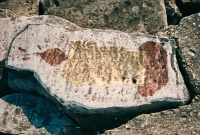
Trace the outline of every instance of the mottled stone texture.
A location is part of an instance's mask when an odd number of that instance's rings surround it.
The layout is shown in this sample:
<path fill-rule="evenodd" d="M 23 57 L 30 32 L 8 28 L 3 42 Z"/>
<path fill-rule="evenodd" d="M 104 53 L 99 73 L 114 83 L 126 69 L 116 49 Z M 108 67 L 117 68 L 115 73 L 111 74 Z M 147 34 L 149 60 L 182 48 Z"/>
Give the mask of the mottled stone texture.
<path fill-rule="evenodd" d="M 200 94 L 200 47 L 199 49 L 200 43 L 200 13 L 198 13 L 184 18 L 181 20 L 180 25 L 181 26 L 177 27 L 175 35 L 178 40 L 178 53 L 179 57 L 178 58 L 180 62 L 181 67 L 183 70 L 183 71 L 186 81 L 190 86 L 191 87 L 190 90 L 194 90 L 194 92 Z"/>
<path fill-rule="evenodd" d="M 0 113 L 0 133 L 17 134 L 27 134 L 42 135 L 40 134 L 50 135 L 54 134 L 55 135 L 64 135 L 62 134 L 69 135 L 83 135 L 85 134 L 81 132 L 81 128 L 75 128 L 79 126 L 77 125 L 51 102 L 43 98 L 30 95 L 26 94 L 12 94 L 1 98 L 0 101 L 1 106 Z M 91 135 L 92 135 L 93 130 L 92 132 L 91 130 Z"/>
<path fill-rule="evenodd" d="M 154 34 L 162 29 L 167 26 L 166 12 L 165 11 L 164 0 L 156 0 L 158 1 L 152 0 L 80 0 L 76 1 L 72 0 L 41 0 L 40 7 L 42 10 L 41 14 L 52 15 L 58 16 L 66 19 L 84 28 L 113 29 L 122 31 L 127 32 L 132 32 L 137 31 L 145 33 Z"/>
<path fill-rule="evenodd" d="M 40 13 L 38 11 L 39 7 L 39 0 L 0 0 L 0 18 L 7 17 L 12 17 L 25 16 L 36 15 Z"/>
<path fill-rule="evenodd" d="M 162 135 L 160 134 L 166 135 L 164 134 L 171 135 L 199 135 L 200 133 L 200 103 L 192 103 L 194 104 L 179 107 L 179 108 L 160 112 L 156 113 L 146 114 L 141 115 L 136 117 L 124 124 L 117 128 L 110 130 L 108 130 L 104 133 L 101 135 Z"/>

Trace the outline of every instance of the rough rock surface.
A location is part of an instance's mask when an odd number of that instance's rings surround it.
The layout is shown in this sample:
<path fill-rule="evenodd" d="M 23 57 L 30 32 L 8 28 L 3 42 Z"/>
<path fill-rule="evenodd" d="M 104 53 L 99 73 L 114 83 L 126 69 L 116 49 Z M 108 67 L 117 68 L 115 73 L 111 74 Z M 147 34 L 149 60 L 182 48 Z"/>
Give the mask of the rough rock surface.
<path fill-rule="evenodd" d="M 125 124 L 124 124 L 117 128 L 110 130 L 109 130 L 102 134 L 103 135 L 159 135 L 163 134 L 172 135 L 199 135 L 200 133 L 200 102 L 196 103 L 194 103 L 190 105 L 182 106 L 178 108 L 160 112 L 148 114 L 144 114 L 136 117 Z"/>
<path fill-rule="evenodd" d="M 153 109 L 162 109 L 170 105 L 177 106 L 188 101 L 189 96 L 176 63 L 176 58 L 174 48 L 174 40 L 170 40 L 165 38 L 152 37 L 141 34 L 129 34 L 117 31 L 108 31 L 85 29 L 73 31 L 56 25 L 44 24 L 31 24 L 26 27 L 12 40 L 7 65 L 6 65 L 9 75 L 9 86 L 18 91 L 32 93 L 37 92 L 52 100 L 81 124 L 87 127 L 100 129 L 111 126 L 116 126 L 117 122 L 122 120 L 122 116 L 128 114 L 137 115 L 143 112 Z M 108 122 L 117 121 L 112 125 Z M 125 117 L 123 120 L 127 120 Z"/>
<path fill-rule="evenodd" d="M 107 29 L 111 29 L 118 30 L 126 32 L 132 32 L 139 31 L 148 34 L 154 34 L 162 29 L 167 26 L 166 11 L 165 12 L 164 0 L 154 1 L 156 0 L 107 0 L 109 1 L 103 0 L 80 0 L 76 1 L 72 0 L 41 0 L 40 6 L 41 14 L 52 15 L 58 16 L 66 19 L 84 28 Z"/>
<path fill-rule="evenodd" d="M 200 12 L 200 0 L 176 0 L 177 5 L 179 8 L 181 12 L 184 16 L 186 16 Z"/>
<path fill-rule="evenodd" d="M 190 86 L 191 87 L 190 90 L 195 90 L 193 91 L 197 94 L 200 94 L 200 50 L 199 46 L 200 44 L 200 13 L 198 13 L 184 18 L 181 20 L 180 25 L 176 30 L 175 36 L 178 40 L 178 52 L 179 58 L 178 56 L 181 66 L 181 67 L 183 70 L 186 81 Z"/>
<path fill-rule="evenodd" d="M 27 16 L 40 14 L 38 13 L 39 1 L 37 0 L 0 0 L 0 18 L 6 17 L 10 17 Z"/>
<path fill-rule="evenodd" d="M 181 13 L 176 5 L 176 1 L 174 0 L 164 0 L 165 2 L 165 4 L 167 16 L 168 25 L 173 25 L 178 24 L 180 20 L 182 17 L 182 13 Z"/>
<path fill-rule="evenodd" d="M 81 135 L 85 133 L 81 133 L 80 127 L 75 124 L 72 120 L 61 111 L 51 102 L 43 98 L 30 95 L 26 94 L 11 94 L 1 98 L 0 101 L 1 108 L 0 111 L 0 133 L 19 134 L 30 134 L 34 135 L 38 134 L 39 135 L 43 134 L 48 135 L 48 134 L 61 135 L 65 134 L 66 135 Z"/>

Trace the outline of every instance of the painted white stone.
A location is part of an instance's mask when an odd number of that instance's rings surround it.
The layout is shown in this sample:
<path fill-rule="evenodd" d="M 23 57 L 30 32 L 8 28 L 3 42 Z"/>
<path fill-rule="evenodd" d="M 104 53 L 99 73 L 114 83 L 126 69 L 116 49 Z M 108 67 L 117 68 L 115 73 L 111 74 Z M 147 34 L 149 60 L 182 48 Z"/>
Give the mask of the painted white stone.
<path fill-rule="evenodd" d="M 1 61 L 6 58 L 9 47 L 12 40 L 21 30 L 29 24 L 53 24 L 64 27 L 69 30 L 71 29 L 72 30 L 80 29 L 81 28 L 74 24 L 73 24 L 68 21 L 58 17 L 54 16 L 50 16 L 46 15 L 47 16 L 40 16 L 24 17 L 24 16 L 17 18 L 10 18 L 12 17 L 4 18 L 0 18 L 0 53 L 0 61 Z"/>
<path fill-rule="evenodd" d="M 146 110 L 158 108 L 163 108 L 172 105 L 176 106 L 178 105 L 185 104 L 189 99 L 189 95 L 177 65 L 174 47 L 176 43 L 172 40 L 151 36 L 147 36 L 143 34 L 136 33 L 128 34 L 123 32 L 111 30 L 104 30 L 80 29 L 70 30 L 58 25 L 43 23 L 45 24 L 29 24 L 18 34 L 13 38 L 6 67 L 7 67 L 9 75 L 8 83 L 12 88 L 22 92 L 27 92 L 27 93 L 36 91 L 52 100 L 58 105 L 67 113 L 74 117 L 78 122 L 87 127 L 94 126 L 94 128 L 101 128 L 103 127 L 98 125 L 97 121 L 102 124 L 99 120 L 101 118 L 107 119 L 109 117 L 103 117 L 106 115 L 112 115 L 112 119 L 116 116 L 122 116 L 128 113 L 144 113 Z M 142 96 L 138 91 L 138 87 L 144 83 L 138 84 L 129 83 L 127 78 L 127 83 L 123 82 L 115 83 L 111 81 L 107 83 L 100 83 L 94 74 L 90 77 L 85 76 L 78 78 L 76 76 L 72 76 L 76 70 L 76 64 L 87 63 L 93 56 L 88 51 L 85 55 L 80 55 L 81 57 L 71 62 L 71 69 L 69 75 L 65 75 L 68 62 L 73 59 L 74 52 L 75 50 L 73 44 L 77 41 L 95 44 L 99 48 L 110 48 L 108 47 L 123 48 L 128 53 L 132 52 L 135 54 L 139 53 L 139 47 L 144 43 L 150 41 L 159 43 L 167 52 L 167 58 L 168 80 L 167 84 L 153 94 L 148 96 Z M 65 57 L 62 62 L 52 65 L 49 64 L 52 60 L 46 61 L 41 57 L 43 53 L 48 51 L 56 48 L 63 52 Z M 132 74 L 143 80 L 146 73 L 140 70 L 147 70 L 140 67 L 137 73 L 135 70 Z M 103 68 L 102 73 L 107 72 L 108 66 L 113 61 L 109 58 L 101 61 L 108 62 L 109 63 L 102 64 Z M 94 63 L 87 68 L 91 71 L 92 67 L 96 68 Z M 85 45 L 86 51 L 90 49 L 86 43 Z M 83 80 L 92 77 L 96 79 L 90 80 Z M 92 117 L 90 122 L 88 125 L 88 117 Z M 120 61 L 121 56 L 117 56 L 118 62 Z M 109 54 L 103 54 L 101 57 L 107 56 Z M 76 72 L 78 77 L 81 72 Z M 119 66 L 120 71 L 124 68 Z M 138 68 L 133 67 L 133 71 Z M 111 75 L 115 75 L 114 70 Z M 87 59 L 81 59 L 82 56 Z M 145 56 L 142 56 L 145 62 Z M 103 115 L 100 118 L 98 114 Z M 77 80 L 79 79 L 84 79 L 81 81 Z"/>

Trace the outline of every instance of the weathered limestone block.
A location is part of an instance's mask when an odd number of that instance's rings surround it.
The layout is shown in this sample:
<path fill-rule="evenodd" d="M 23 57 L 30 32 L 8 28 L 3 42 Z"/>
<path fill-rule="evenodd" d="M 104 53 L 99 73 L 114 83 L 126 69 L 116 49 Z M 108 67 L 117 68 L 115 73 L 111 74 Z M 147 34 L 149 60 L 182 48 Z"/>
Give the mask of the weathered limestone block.
<path fill-rule="evenodd" d="M 126 123 L 117 128 L 111 130 L 105 131 L 106 132 L 101 135 L 151 135 L 149 134 L 156 135 L 167 134 L 172 135 L 176 135 L 174 134 L 181 135 L 190 135 L 194 134 L 195 135 L 199 135 L 200 133 L 200 127 L 199 129 L 200 121 L 200 103 L 194 103 L 194 104 L 182 106 L 176 109 L 173 109 L 156 113 L 146 114 L 144 114 L 134 118 Z"/>
<path fill-rule="evenodd" d="M 181 66 L 182 70 L 183 68 L 185 79 L 186 77 L 186 82 L 190 84 L 191 86 L 190 90 L 194 90 L 194 92 L 200 94 L 200 50 L 199 46 L 200 44 L 200 13 L 183 18 L 182 21 L 181 19 L 180 25 L 176 30 L 175 36 L 178 38 L 178 43 L 179 41 L 178 48 L 179 59 Z"/>
<path fill-rule="evenodd" d="M 165 27 L 167 26 L 167 21 L 165 8 L 164 4 L 164 0 L 156 0 L 158 1 L 152 0 L 113 0 L 80 0 L 76 1 L 72 0 L 41 0 L 40 7 L 44 11 L 40 10 L 42 14 L 59 16 L 68 20 L 84 28 L 103 29 L 111 29 L 118 30 L 126 32 L 133 32 L 137 31 L 142 32 L 148 34 L 155 34 Z"/>
<path fill-rule="evenodd" d="M 7 17 L 14 17 L 23 16 L 38 15 L 39 13 L 39 0 L 1 0 L 0 3 L 0 18 Z"/>
<path fill-rule="evenodd" d="M 176 0 L 177 5 L 179 8 L 181 12 L 184 16 L 186 16 L 200 12 L 200 0 Z"/>
<path fill-rule="evenodd" d="M 7 63 L 6 67 L 9 74 L 9 86 L 21 92 L 33 93 L 36 91 L 40 94 L 52 100 L 65 112 L 74 118 L 83 126 L 93 128 L 99 129 L 115 127 L 116 125 L 129 119 L 128 117 L 153 110 L 162 109 L 169 106 L 176 106 L 187 103 L 189 96 L 176 62 L 176 57 L 174 48 L 175 44 L 174 40 L 143 35 L 137 33 L 133 34 L 129 34 L 117 31 L 107 30 L 109 31 L 86 29 L 71 31 L 63 27 L 47 24 L 30 24 L 21 31 L 12 41 Z"/>
<path fill-rule="evenodd" d="M 81 133 L 80 128 L 66 115 L 57 107 L 51 102 L 43 98 L 30 95 L 26 94 L 11 94 L 1 98 L 0 101 L 0 133 L 19 134 L 39 134 L 37 135 L 43 134 L 48 135 L 52 134 L 57 135 L 64 135 L 62 134 L 69 135 L 83 134 L 85 133 Z"/>

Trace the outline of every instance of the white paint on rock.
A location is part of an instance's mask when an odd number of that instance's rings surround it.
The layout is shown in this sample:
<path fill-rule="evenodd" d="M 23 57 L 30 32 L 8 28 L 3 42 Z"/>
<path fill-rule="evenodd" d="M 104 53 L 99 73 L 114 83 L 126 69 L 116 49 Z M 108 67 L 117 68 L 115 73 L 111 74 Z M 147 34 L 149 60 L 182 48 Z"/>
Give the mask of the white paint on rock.
<path fill-rule="evenodd" d="M 175 54 L 173 54 L 173 48 L 174 42 L 170 40 L 161 41 L 160 38 L 156 37 L 147 36 L 142 34 L 129 34 L 117 31 L 107 30 L 108 31 L 87 29 L 72 31 L 68 30 L 64 27 L 54 25 L 50 24 L 33 25 L 28 26 L 22 33 L 15 37 L 11 45 L 11 49 L 8 57 L 7 66 L 9 68 L 13 68 L 19 70 L 23 70 L 27 69 L 35 72 L 38 76 L 35 78 L 40 79 L 46 90 L 47 88 L 52 96 L 57 95 L 57 100 L 65 106 L 69 105 L 72 101 L 78 104 L 81 104 L 89 108 L 96 108 L 119 107 L 131 107 L 138 106 L 146 104 L 151 104 L 151 102 L 161 100 L 161 101 L 180 102 L 183 104 L 187 102 L 189 98 L 189 95 L 186 88 L 182 77 L 177 66 Z M 69 49 L 69 45 L 71 41 L 91 41 L 97 43 L 98 47 L 113 46 L 120 46 L 124 47 L 128 51 L 132 51 L 137 52 L 141 44 L 147 41 L 154 41 L 160 43 L 166 43 L 163 47 L 167 52 L 168 56 L 168 75 L 169 79 L 167 85 L 163 87 L 159 90 L 152 96 L 144 97 L 138 94 L 137 85 L 129 85 L 117 84 L 106 87 L 93 84 L 89 84 L 86 82 L 79 86 L 72 84 L 62 77 L 60 73 L 63 69 L 65 64 L 66 64 L 67 60 L 63 61 L 60 65 L 52 66 L 46 63 L 37 53 L 41 53 L 46 51 L 47 49 L 58 48 L 68 55 Z M 20 47 L 26 50 L 26 52 L 23 52 L 18 49 Z M 30 57 L 30 60 L 22 60 L 26 57 Z M 41 51 L 37 46 L 38 44 L 41 48 Z M 91 92 L 89 95 L 88 92 L 91 88 Z M 175 71 L 172 66 L 175 65 Z M 58 99 L 61 99 L 65 102 L 62 102 Z M 172 58 L 174 59 L 172 62 Z"/>

